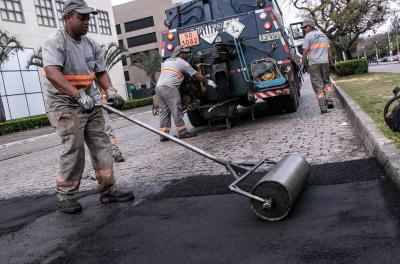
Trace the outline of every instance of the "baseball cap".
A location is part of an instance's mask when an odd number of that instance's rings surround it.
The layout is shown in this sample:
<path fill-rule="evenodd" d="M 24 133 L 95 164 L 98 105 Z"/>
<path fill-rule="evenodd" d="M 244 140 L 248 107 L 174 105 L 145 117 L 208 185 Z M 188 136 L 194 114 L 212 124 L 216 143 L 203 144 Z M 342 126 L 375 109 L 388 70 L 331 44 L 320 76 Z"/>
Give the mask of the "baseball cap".
<path fill-rule="evenodd" d="M 315 27 L 313 26 L 315 26 L 314 22 L 310 19 L 305 19 L 302 24 L 302 28 L 309 26 Z"/>
<path fill-rule="evenodd" d="M 63 12 L 63 15 L 65 15 L 73 11 L 75 11 L 81 14 L 97 14 L 98 12 L 93 8 L 89 7 L 85 1 L 81 0 L 69 0 L 65 1 Z"/>
<path fill-rule="evenodd" d="M 188 51 L 189 53 L 191 49 L 188 47 L 183 47 L 180 45 L 178 45 L 174 50 L 171 55 L 172 58 L 173 56 L 173 58 L 177 56 L 182 52 L 188 53 Z"/>

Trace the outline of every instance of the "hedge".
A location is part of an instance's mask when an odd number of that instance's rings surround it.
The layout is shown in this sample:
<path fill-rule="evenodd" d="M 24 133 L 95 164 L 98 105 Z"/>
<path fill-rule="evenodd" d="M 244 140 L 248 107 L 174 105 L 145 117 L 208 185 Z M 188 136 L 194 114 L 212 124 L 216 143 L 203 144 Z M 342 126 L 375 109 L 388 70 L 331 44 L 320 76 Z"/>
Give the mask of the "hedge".
<path fill-rule="evenodd" d="M 32 129 L 36 128 L 45 127 L 51 125 L 46 115 L 40 115 L 7 121 L 4 123 L 0 123 L 0 135 L 10 134 L 13 133 Z M 130 100 L 126 101 L 125 106 L 124 104 L 123 110 L 125 110 L 145 106 L 152 104 L 152 97 L 148 98 L 134 100 Z"/>
<path fill-rule="evenodd" d="M 16 119 L 15 120 L 7 121 L 4 123 L 0 123 L 0 135 L 3 135 L 17 132 L 36 128 L 48 126 L 50 125 L 47 115 L 38 115 L 38 116 Z"/>
<path fill-rule="evenodd" d="M 355 75 L 364 73 L 368 73 L 368 61 L 364 59 L 358 59 L 354 60 L 351 60 L 335 63 L 336 69 L 336 73 L 338 76 L 342 76 Z"/>

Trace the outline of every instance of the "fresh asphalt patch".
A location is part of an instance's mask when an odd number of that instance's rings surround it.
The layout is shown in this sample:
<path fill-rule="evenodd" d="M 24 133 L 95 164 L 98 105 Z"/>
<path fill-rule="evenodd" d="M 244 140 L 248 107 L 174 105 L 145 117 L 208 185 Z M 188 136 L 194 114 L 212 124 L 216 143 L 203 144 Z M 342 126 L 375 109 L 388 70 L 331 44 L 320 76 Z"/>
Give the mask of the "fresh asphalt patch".
<path fill-rule="evenodd" d="M 70 216 L 56 212 L 54 197 L 45 197 L 33 199 L 24 198 L 4 201 L 0 203 L 0 263 L 196 263 L 396 263 L 400 255 L 400 195 L 393 185 L 384 178 L 384 174 L 373 159 L 368 159 L 311 166 L 311 174 L 306 187 L 287 218 L 277 222 L 267 222 L 258 218 L 251 210 L 249 200 L 228 190 L 228 186 L 234 179 L 227 175 L 193 177 L 172 183 L 161 193 L 155 194 L 138 204 L 129 203 L 100 206 L 92 193 L 86 194 L 80 199 L 86 209 L 82 213 Z M 244 183 L 243 188 L 249 188 L 266 173 L 259 173 Z"/>

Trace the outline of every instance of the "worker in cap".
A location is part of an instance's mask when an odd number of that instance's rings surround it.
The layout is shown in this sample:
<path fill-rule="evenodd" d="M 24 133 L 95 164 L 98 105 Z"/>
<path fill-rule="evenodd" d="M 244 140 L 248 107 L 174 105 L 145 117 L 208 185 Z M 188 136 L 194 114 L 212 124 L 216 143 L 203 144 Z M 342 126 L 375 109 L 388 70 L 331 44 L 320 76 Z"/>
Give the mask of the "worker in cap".
<path fill-rule="evenodd" d="M 60 156 L 59 170 L 56 179 L 56 192 L 59 206 L 62 212 L 69 213 L 75 213 L 81 211 L 82 207 L 74 196 L 79 188 L 85 164 L 85 142 L 89 150 L 92 163 L 98 183 L 97 190 L 100 194 L 100 203 L 129 201 L 134 199 L 133 193 L 117 190 L 114 177 L 113 162 L 110 140 L 106 134 L 103 114 L 101 108 L 95 108 L 94 100 L 90 95 L 95 81 L 104 89 L 108 99 L 116 107 L 121 107 L 124 103 L 124 99 L 117 93 L 106 70 L 102 48 L 97 42 L 86 36 L 89 27 L 90 15 L 98 12 L 88 6 L 84 0 L 69 0 L 65 2 L 63 13 L 66 28 L 58 30 L 48 37 L 43 46 L 43 64 L 46 76 L 44 83 L 46 98 L 46 107 L 49 119 L 61 139 L 62 145 L 62 152 Z"/>
<path fill-rule="evenodd" d="M 322 114 L 327 113 L 329 108 L 334 108 L 333 92 L 330 77 L 330 66 L 332 63 L 332 56 L 330 50 L 330 44 L 329 40 L 325 34 L 316 30 L 314 22 L 309 19 L 305 19 L 302 24 L 302 28 L 305 34 L 303 49 L 302 59 L 301 63 L 303 68 L 308 59 L 308 70 L 313 88 L 316 94 L 321 113 Z"/>
<path fill-rule="evenodd" d="M 183 119 L 183 116 L 181 100 L 179 89 L 185 77 L 192 77 L 215 89 L 217 86 L 213 81 L 208 79 L 200 73 L 193 69 L 187 61 L 190 48 L 187 47 L 177 46 L 172 53 L 170 58 L 164 61 L 161 66 L 161 72 L 156 87 L 156 94 L 158 98 L 159 105 L 160 125 L 160 131 L 167 133 L 169 133 L 171 129 L 171 115 L 174 120 L 178 138 L 187 138 L 196 136 L 196 133 L 188 130 Z M 159 141 L 163 142 L 169 140 L 165 137 L 161 137 Z"/>

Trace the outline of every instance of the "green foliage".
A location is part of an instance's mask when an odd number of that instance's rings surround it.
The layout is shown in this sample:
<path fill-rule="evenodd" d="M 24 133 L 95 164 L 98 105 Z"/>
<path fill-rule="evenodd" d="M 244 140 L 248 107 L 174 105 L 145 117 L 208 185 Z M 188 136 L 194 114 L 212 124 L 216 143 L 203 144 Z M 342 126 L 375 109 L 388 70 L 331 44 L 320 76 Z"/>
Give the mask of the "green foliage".
<path fill-rule="evenodd" d="M 15 36 L 7 32 L 0 29 L 0 65 L 7 61 L 9 58 L 10 54 L 13 54 L 13 52 L 20 51 L 24 50 L 22 45 Z"/>
<path fill-rule="evenodd" d="M 107 45 L 109 46 L 102 45 L 103 51 L 104 56 L 107 70 L 110 71 L 118 62 L 122 60 L 122 57 L 124 53 L 128 52 L 128 51 L 124 46 L 120 46 L 114 42 L 112 42 Z"/>
<path fill-rule="evenodd" d="M 150 79 L 150 80 L 154 87 L 156 83 L 156 74 L 160 71 L 162 59 L 157 50 L 148 50 L 150 51 L 146 51 L 135 54 L 131 54 L 130 56 L 131 62 L 131 66 L 134 66 L 139 68 L 143 70 L 147 75 Z"/>
<path fill-rule="evenodd" d="M 148 97 L 150 98 L 146 98 L 135 100 L 130 100 L 126 101 L 123 107 L 124 110 L 140 107 L 150 105 L 153 103 L 152 98 L 153 97 Z"/>
<path fill-rule="evenodd" d="M 355 60 L 351 60 L 340 62 L 335 64 L 336 68 L 336 74 L 339 76 L 358 75 L 356 74 L 368 73 L 368 61 L 364 59 L 359 59 Z"/>
<path fill-rule="evenodd" d="M 7 121 L 4 123 L 0 123 L 0 135 L 3 135 L 18 132 L 36 128 L 48 126 L 50 125 L 49 121 L 46 115 L 38 115 L 40 116 L 36 116 Z"/>
<path fill-rule="evenodd" d="M 29 69 L 30 66 L 36 66 L 40 68 L 43 68 L 42 51 L 42 47 L 38 48 L 40 49 L 35 50 L 28 60 L 27 63 L 26 69 Z"/>

